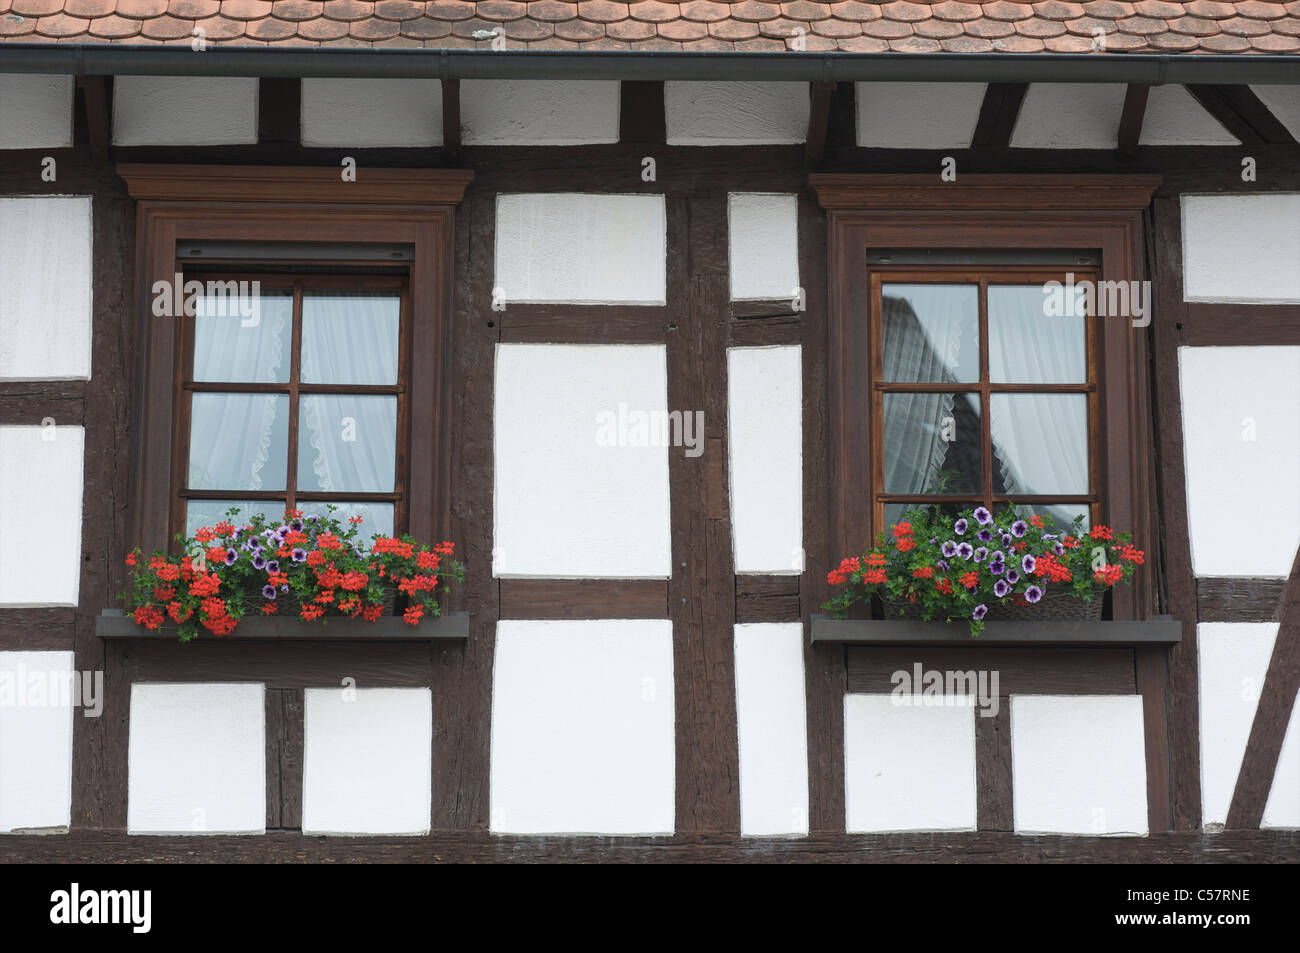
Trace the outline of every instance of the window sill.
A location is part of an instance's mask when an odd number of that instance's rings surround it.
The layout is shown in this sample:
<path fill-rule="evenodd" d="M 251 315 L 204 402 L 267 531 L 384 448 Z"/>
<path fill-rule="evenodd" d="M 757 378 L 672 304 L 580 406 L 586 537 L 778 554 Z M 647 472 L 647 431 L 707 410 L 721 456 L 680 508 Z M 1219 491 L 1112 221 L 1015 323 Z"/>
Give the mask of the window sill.
<path fill-rule="evenodd" d="M 385 616 L 374 622 L 341 617 L 328 619 L 325 623 L 309 623 L 289 617 L 246 617 L 231 634 L 219 638 L 204 631 L 198 641 L 257 641 L 302 642 L 325 641 L 418 642 L 468 639 L 469 613 L 461 612 L 423 620 L 414 626 L 406 624 L 400 616 Z M 137 625 L 120 609 L 104 609 L 96 621 L 96 634 L 102 639 L 135 639 L 175 641 L 177 637 L 175 626 L 165 626 L 156 630 L 149 630 Z"/>
<path fill-rule="evenodd" d="M 972 638 L 965 624 L 906 620 L 842 620 L 815 614 L 811 620 L 811 642 L 830 644 L 963 646 L 993 645 L 1094 646 L 1142 646 L 1163 647 L 1178 644 L 1181 640 L 1181 623 L 1165 615 L 1146 621 L 990 621 L 980 637 Z"/>

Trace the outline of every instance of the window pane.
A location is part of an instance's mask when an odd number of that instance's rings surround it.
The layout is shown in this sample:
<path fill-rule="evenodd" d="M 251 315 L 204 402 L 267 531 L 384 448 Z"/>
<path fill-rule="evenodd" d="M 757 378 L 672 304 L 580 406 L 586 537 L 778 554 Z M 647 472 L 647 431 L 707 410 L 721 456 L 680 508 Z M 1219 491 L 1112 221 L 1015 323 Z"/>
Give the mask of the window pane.
<path fill-rule="evenodd" d="M 1006 494 L 1013 495 L 1083 494 L 1088 492 L 1087 398 L 1082 394 L 992 394 L 991 399 L 991 431 L 995 467 L 999 468 Z"/>
<path fill-rule="evenodd" d="M 882 320 L 884 355 L 884 380 L 898 382 L 979 382 L 978 285 L 886 284 L 882 286 Z"/>
<path fill-rule="evenodd" d="M 910 501 L 898 503 L 886 503 L 884 509 L 886 523 L 878 530 L 885 533 L 888 540 L 889 529 L 900 521 L 904 513 L 910 510 L 928 506 L 924 501 Z M 954 517 L 958 512 L 971 510 L 980 503 L 974 502 L 952 502 L 939 504 L 938 508 L 941 513 Z"/>
<path fill-rule="evenodd" d="M 1083 515 L 1083 525 L 1086 529 L 1090 524 L 1088 504 L 1066 503 L 1034 503 L 1032 504 L 1017 504 L 1014 508 L 1020 517 L 1026 519 L 1033 515 L 1039 515 L 1046 521 L 1054 522 L 1057 530 L 1065 530 L 1072 526 L 1074 518 L 1078 515 Z"/>
<path fill-rule="evenodd" d="M 978 394 L 884 394 L 883 401 L 884 492 L 913 494 L 944 493 L 980 493 L 982 469 L 980 410 Z"/>
<path fill-rule="evenodd" d="M 300 402 L 297 483 L 300 492 L 390 492 L 394 489 L 395 471 L 397 399 L 393 396 L 305 395 Z"/>
<path fill-rule="evenodd" d="M 392 536 L 394 524 L 394 505 L 390 503 L 351 502 L 333 503 L 336 508 L 333 515 L 346 525 L 349 517 L 356 515 L 363 517 L 356 538 L 364 548 L 368 548 L 371 540 L 375 534 Z M 305 501 L 298 505 L 305 515 L 327 516 L 329 503 Z"/>
<path fill-rule="evenodd" d="M 193 395 L 191 421 L 188 487 L 195 489 L 238 490 L 282 490 L 286 488 L 289 395 L 199 393 Z"/>
<path fill-rule="evenodd" d="M 1087 381 L 1085 322 L 1082 311 L 1082 295 L 1076 295 L 1077 303 L 1064 315 L 1046 306 L 1049 299 L 1040 285 L 1027 286 L 990 286 L 988 291 L 989 337 L 989 368 L 991 381 L 1022 383 L 1081 383 Z"/>
<path fill-rule="evenodd" d="M 302 382 L 309 383 L 381 385 L 396 385 L 398 378 L 398 350 L 400 299 L 394 292 L 357 292 L 312 292 L 304 294 L 302 340 Z"/>
<path fill-rule="evenodd" d="M 237 296 L 212 295 L 199 298 L 196 304 L 194 362 L 194 381 L 227 382 L 285 383 L 289 380 L 291 359 L 293 297 L 290 291 L 266 291 L 259 295 Z"/>
<path fill-rule="evenodd" d="M 269 520 L 279 521 L 283 516 L 285 509 L 285 501 L 189 500 L 186 507 L 186 535 L 192 537 L 197 529 L 205 526 L 212 527 L 219 521 L 227 519 L 227 511 L 233 507 L 238 507 L 240 512 L 233 522 L 241 526 L 251 519 L 254 514 L 261 513 Z"/>

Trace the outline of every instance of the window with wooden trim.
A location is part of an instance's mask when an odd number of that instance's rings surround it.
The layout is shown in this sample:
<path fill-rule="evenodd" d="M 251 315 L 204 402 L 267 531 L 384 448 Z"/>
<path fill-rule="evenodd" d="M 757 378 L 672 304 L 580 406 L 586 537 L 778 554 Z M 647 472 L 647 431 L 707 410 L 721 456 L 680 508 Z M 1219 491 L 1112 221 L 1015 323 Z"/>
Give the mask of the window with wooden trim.
<path fill-rule="evenodd" d="M 1083 288 L 1096 274 L 1086 269 L 995 267 L 870 265 L 870 391 L 874 526 L 888 528 L 908 509 L 925 503 L 956 511 L 979 504 L 998 509 L 1013 502 L 1021 516 L 1048 515 L 1064 527 L 1080 514 L 1090 524 L 1099 500 L 1098 454 L 1095 448 L 1098 416 L 1096 322 L 1085 316 Z"/>
<path fill-rule="evenodd" d="M 195 274 L 209 292 L 196 299 L 194 313 L 181 319 L 182 372 L 176 399 L 178 446 L 172 484 L 177 487 L 172 524 L 187 535 L 220 519 L 233 506 L 245 516 L 258 512 L 277 517 L 287 508 L 322 514 L 330 504 L 363 519 L 360 538 L 406 530 L 406 434 L 409 321 L 407 279 L 397 275 Z"/>

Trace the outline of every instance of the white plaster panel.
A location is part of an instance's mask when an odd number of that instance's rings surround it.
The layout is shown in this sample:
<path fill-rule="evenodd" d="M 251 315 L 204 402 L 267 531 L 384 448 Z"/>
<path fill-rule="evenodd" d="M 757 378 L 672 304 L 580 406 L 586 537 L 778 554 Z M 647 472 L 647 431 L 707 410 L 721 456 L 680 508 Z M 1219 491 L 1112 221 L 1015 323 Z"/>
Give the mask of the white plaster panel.
<path fill-rule="evenodd" d="M 87 379 L 91 371 L 92 287 L 92 202 L 89 196 L 0 197 L 0 287 L 5 291 L 0 297 L 0 380 Z"/>
<path fill-rule="evenodd" d="M 305 690 L 302 828 L 305 834 L 424 834 L 430 830 L 431 790 L 432 699 L 428 688 L 320 689 Z"/>
<path fill-rule="evenodd" d="M 887 694 L 845 694 L 845 739 L 846 828 L 848 832 L 878 832 L 928 830 L 973 830 L 976 826 L 975 748 L 973 703 L 970 696 L 948 696 L 946 705 L 905 704 Z"/>
<path fill-rule="evenodd" d="M 1045 84 L 1035 83 L 1030 85 L 1018 116 L 1010 146 L 1017 148 L 1071 149 L 1115 149 L 1118 144 L 1118 131 L 1126 87 L 1118 84 Z"/>
<path fill-rule="evenodd" d="M 1093 696 L 1012 695 L 1011 700 L 1011 733 L 1014 830 L 1025 833 L 1102 834 L 1146 834 L 1148 826 L 1142 699 L 1140 695 Z"/>
<path fill-rule="evenodd" d="M 1180 84 L 1150 87 L 1139 144 L 1154 146 L 1189 145 L 1236 145 L 1240 141 L 1231 134 Z"/>
<path fill-rule="evenodd" d="M 134 683 L 131 692 L 128 763 L 128 832 L 138 834 L 184 834 L 263 833 L 265 829 L 265 685 L 254 683 Z"/>
<path fill-rule="evenodd" d="M 808 770 L 806 710 L 802 623 L 757 623 L 735 625 L 734 638 L 737 704 L 741 833 L 745 836 L 787 836 L 808 834 Z"/>
<path fill-rule="evenodd" d="M 798 260 L 798 198 L 792 194 L 764 193 L 730 193 L 728 201 L 730 294 L 731 300 L 794 299 L 800 284 Z"/>
<path fill-rule="evenodd" d="M 74 606 L 78 604 L 82 517 L 84 434 L 82 426 L 0 426 L 0 606 Z"/>
<path fill-rule="evenodd" d="M 257 142 L 258 104 L 258 78 L 251 77 L 117 76 L 113 87 L 113 141 L 115 145 L 204 145 L 253 144 Z"/>
<path fill-rule="evenodd" d="M 315 147 L 431 147 L 444 145 L 441 82 L 435 79 L 371 79 L 303 78 L 302 83 L 300 132 L 303 145 Z"/>
<path fill-rule="evenodd" d="M 913 148 L 917 149 L 968 148 L 972 140 L 987 87 L 985 83 L 929 83 L 885 82 L 855 84 L 857 115 L 857 145 L 870 148 Z"/>
<path fill-rule="evenodd" d="M 1210 301 L 1254 303 L 1300 303 L 1300 193 L 1268 193 L 1248 195 L 1182 195 L 1182 219 L 1184 299 L 1188 301 Z"/>
<path fill-rule="evenodd" d="M 72 686 L 73 652 L 0 652 L 0 831 L 67 829 L 70 825 L 73 706 L 76 696 Z"/>
<path fill-rule="evenodd" d="M 1225 823 L 1279 627 L 1277 623 L 1203 623 L 1198 625 L 1199 707 L 1201 756 L 1202 826 L 1221 825 Z"/>
<path fill-rule="evenodd" d="M 619 141 L 620 98 L 618 81 L 516 80 L 469 80 L 461 83 L 461 111 L 462 141 L 467 145 L 545 145 L 554 146 L 611 143 Z"/>
<path fill-rule="evenodd" d="M 496 209 L 495 287 L 504 304 L 539 302 L 605 304 L 663 305 L 666 301 L 666 215 L 663 195 L 626 195 L 583 193 L 525 193 L 498 195 Z"/>
<path fill-rule="evenodd" d="M 1300 539 L 1300 346 L 1263 346 L 1259 347 L 1179 348 L 1189 530 L 1193 568 L 1197 576 L 1288 576 Z"/>
<path fill-rule="evenodd" d="M 73 99 L 74 77 L 69 75 L 21 74 L 0 74 L 0 150 L 13 149 L 64 148 L 73 145 Z"/>
<path fill-rule="evenodd" d="M 1261 828 L 1300 829 L 1300 696 L 1294 704 L 1261 822 Z"/>
<path fill-rule="evenodd" d="M 794 144 L 806 141 L 810 105 L 807 85 L 793 82 L 718 82 L 670 81 L 665 83 L 665 114 L 667 141 L 669 145 L 702 145 Z"/>
<path fill-rule="evenodd" d="M 492 565 L 496 576 L 548 577 L 667 578 L 671 575 L 668 450 L 662 441 L 650 446 L 650 429 L 634 427 L 636 415 L 667 417 L 666 352 L 662 345 L 501 345 L 497 347 L 495 389 L 495 542 Z"/>
<path fill-rule="evenodd" d="M 673 833 L 675 812 L 675 762 L 672 624 L 666 620 L 548 621 L 499 621 L 495 657 L 491 741 L 490 794 L 491 829 L 494 833 L 644 835 Z"/>
<path fill-rule="evenodd" d="M 802 422 L 801 347 L 795 346 L 728 348 L 728 436 L 731 509 L 735 566 L 738 573 L 800 574 L 803 570 L 802 521 Z"/>
<path fill-rule="evenodd" d="M 1295 139 L 1300 140 L 1300 85 L 1257 85 L 1250 87 L 1269 110 L 1290 132 Z"/>

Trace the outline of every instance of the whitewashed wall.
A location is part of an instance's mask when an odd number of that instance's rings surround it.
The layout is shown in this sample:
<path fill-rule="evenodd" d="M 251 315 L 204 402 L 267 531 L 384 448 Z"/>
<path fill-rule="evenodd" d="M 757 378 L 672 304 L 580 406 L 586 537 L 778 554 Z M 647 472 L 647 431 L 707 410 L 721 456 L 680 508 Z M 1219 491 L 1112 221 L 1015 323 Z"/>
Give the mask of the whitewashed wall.
<path fill-rule="evenodd" d="M 800 574 L 805 566 L 802 539 L 802 426 L 801 347 L 795 346 L 728 348 L 728 438 L 731 511 L 735 568 L 738 573 Z"/>
<path fill-rule="evenodd" d="M 1187 89 L 1179 84 L 1150 87 L 1139 143 L 1145 146 L 1166 146 L 1187 145 L 1218 146 L 1239 144 L 1239 140 L 1234 136 L 1200 105 Z"/>
<path fill-rule="evenodd" d="M 1071 149 L 1115 149 L 1118 143 L 1118 129 L 1126 87 L 1118 84 L 1036 84 L 1030 85 L 1020 110 L 1011 140 L 1011 146 L 1017 148 Z"/>
<path fill-rule="evenodd" d="M 1290 132 L 1292 136 L 1300 140 L 1300 85 L 1255 85 L 1250 88 L 1271 112 Z"/>
<path fill-rule="evenodd" d="M 0 150 L 19 149 L 53 149 L 69 147 L 73 145 L 73 103 L 74 79 L 71 75 L 7 74 L 0 73 Z"/>
<path fill-rule="evenodd" d="M 1198 626 L 1198 668 L 1201 768 L 1202 826 L 1223 825 L 1226 820 L 1279 627 L 1277 623 L 1203 623 Z"/>
<path fill-rule="evenodd" d="M 1300 345 L 1292 347 L 1179 348 L 1189 530 L 1193 568 L 1198 576 L 1288 576 L 1300 539 Z"/>
<path fill-rule="evenodd" d="M 1247 195 L 1182 195 L 1182 225 L 1184 300 L 1191 301 L 1262 303 L 1300 303 L 1300 193 L 1271 193 Z"/>
<path fill-rule="evenodd" d="M 855 83 L 857 145 L 869 148 L 919 149 L 968 148 L 972 140 L 987 87 L 984 83 L 885 83 Z"/>
<path fill-rule="evenodd" d="M 441 81 L 434 79 L 361 79 L 303 78 L 301 89 L 301 141 L 304 146 L 373 148 L 386 147 L 434 147 L 444 144 Z"/>
<path fill-rule="evenodd" d="M 1011 700 L 1011 735 L 1014 827 L 1017 832 L 1091 835 L 1148 833 L 1148 817 L 1142 699 L 1140 695 L 1079 696 L 1012 695 Z"/>
<path fill-rule="evenodd" d="M 801 143 L 806 140 L 810 105 L 808 86 L 802 83 L 766 82 L 716 82 L 671 81 L 664 83 L 665 115 L 667 142 L 671 145 L 732 145 Z"/>
<path fill-rule="evenodd" d="M 490 822 L 493 833 L 645 835 L 673 833 L 675 814 L 675 761 L 672 626 L 669 620 L 547 621 L 502 621 L 497 626 L 492 707 L 490 783 Z"/>
<path fill-rule="evenodd" d="M 0 833 L 22 830 L 46 832 L 70 827 L 74 695 L 62 686 L 72 684 L 73 652 L 41 652 L 0 652 Z"/>
<path fill-rule="evenodd" d="M 936 830 L 975 830 L 977 821 L 974 711 L 971 697 L 953 697 L 951 706 L 904 705 L 888 694 L 849 694 L 845 694 L 845 769 L 846 829 L 849 833 Z"/>
<path fill-rule="evenodd" d="M 730 297 L 735 300 L 792 299 L 797 296 L 800 285 L 797 224 L 798 200 L 796 195 L 775 193 L 730 193 L 728 199 L 729 269 Z"/>
<path fill-rule="evenodd" d="M 74 606 L 78 604 L 82 520 L 84 433 L 82 426 L 0 426 L 0 606 Z"/>
<path fill-rule="evenodd" d="M 233 683 L 137 683 L 132 685 L 129 724 L 128 779 L 128 833 L 137 834 L 264 833 L 266 804 L 265 693 L 263 684 Z"/>
<path fill-rule="evenodd" d="M 737 624 L 734 633 L 738 736 L 741 834 L 745 836 L 795 836 L 808 834 L 808 769 L 805 683 L 802 622 Z"/>
<path fill-rule="evenodd" d="M 618 142 L 619 138 L 620 106 L 620 84 L 616 81 L 565 81 L 471 80 L 460 84 L 462 140 L 465 145 L 534 145 L 561 146 Z"/>
<path fill-rule="evenodd" d="M 496 353 L 495 406 L 494 572 L 497 576 L 663 578 L 671 576 L 671 556 L 667 446 L 647 445 L 649 430 L 639 432 L 632 426 L 633 414 L 667 414 L 666 350 L 662 345 L 500 345 Z"/>
<path fill-rule="evenodd" d="M 258 116 L 258 79 L 254 77 L 117 76 L 113 82 L 113 143 L 120 146 L 151 145 L 182 146 L 253 144 L 257 142 Z"/>
<path fill-rule="evenodd" d="M 1300 828 L 1300 697 L 1293 707 L 1261 822 L 1261 828 L 1276 828 L 1293 829 Z"/>
<path fill-rule="evenodd" d="M 91 374 L 92 291 L 93 265 L 92 200 L 87 196 L 0 197 L 0 288 L 5 289 L 0 296 L 0 380 L 86 379 Z"/>
<path fill-rule="evenodd" d="M 506 304 L 536 302 L 661 305 L 666 302 L 666 215 L 663 195 L 624 195 L 577 193 L 526 193 L 498 195 L 496 204 L 495 285 Z"/>
<path fill-rule="evenodd" d="M 305 690 L 302 829 L 305 834 L 426 834 L 430 828 L 431 792 L 432 696 L 428 688 L 320 689 Z"/>

